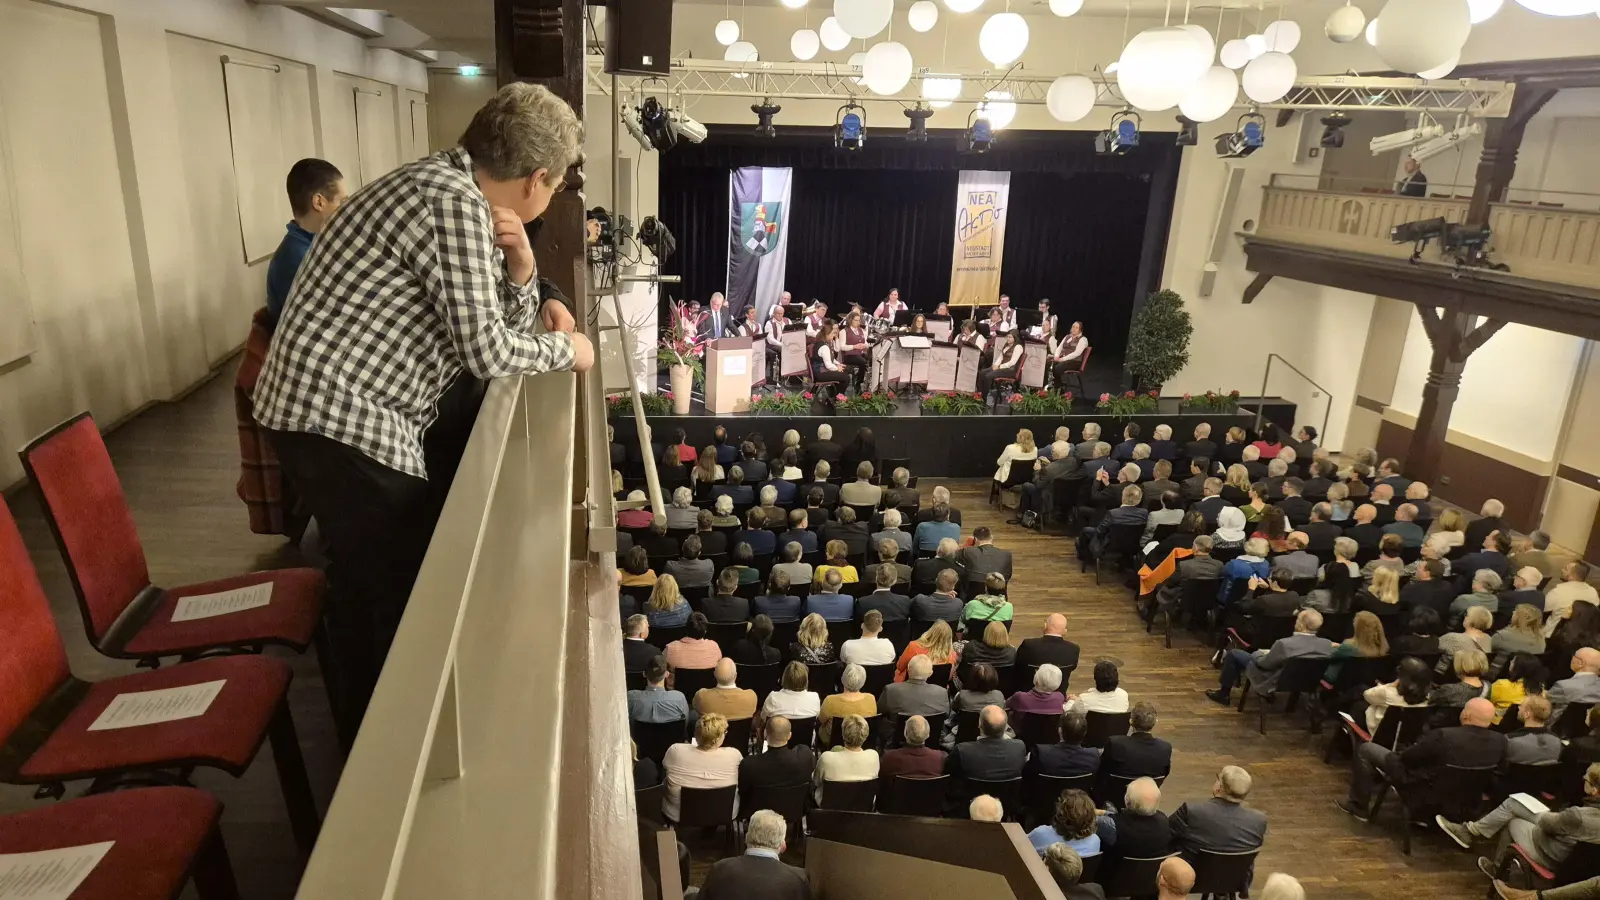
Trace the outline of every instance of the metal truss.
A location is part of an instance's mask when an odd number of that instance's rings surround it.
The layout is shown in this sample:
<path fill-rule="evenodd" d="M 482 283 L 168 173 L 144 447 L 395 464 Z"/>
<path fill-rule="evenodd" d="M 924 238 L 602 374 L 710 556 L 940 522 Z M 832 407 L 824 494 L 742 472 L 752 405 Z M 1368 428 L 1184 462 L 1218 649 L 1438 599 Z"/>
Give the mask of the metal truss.
<path fill-rule="evenodd" d="M 854 80 L 860 69 L 839 63 L 737 63 L 681 58 L 672 60 L 670 76 L 649 78 L 622 76 L 617 83 L 624 95 L 640 92 L 690 97 L 724 97 L 838 101 L 869 100 L 910 104 L 920 101 L 918 80 L 924 77 L 958 77 L 964 82 L 962 104 L 976 104 L 987 91 L 1006 92 L 1017 104 L 1042 105 L 1055 75 L 1038 75 L 1016 68 L 1004 71 L 938 71 L 922 67 L 908 87 L 893 95 L 876 95 Z M 1495 117 L 1507 116 L 1514 85 L 1502 82 L 1465 79 L 1428 82 L 1420 79 L 1349 76 L 1302 77 L 1285 98 L 1270 104 L 1243 104 L 1265 109 L 1350 111 L 1372 109 Z M 611 77 L 603 71 L 603 57 L 591 56 L 586 60 L 590 92 L 610 96 Z M 1126 108 L 1113 78 L 1094 71 L 1086 75 L 1102 85 L 1096 106 Z"/>

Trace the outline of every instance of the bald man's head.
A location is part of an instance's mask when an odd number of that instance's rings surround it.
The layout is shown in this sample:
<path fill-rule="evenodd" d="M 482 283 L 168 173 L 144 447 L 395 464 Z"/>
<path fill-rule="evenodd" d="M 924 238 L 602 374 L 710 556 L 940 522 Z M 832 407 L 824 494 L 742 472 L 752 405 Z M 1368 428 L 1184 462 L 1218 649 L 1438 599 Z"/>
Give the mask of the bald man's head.
<path fill-rule="evenodd" d="M 737 676 L 737 668 L 735 662 L 729 658 L 725 657 L 719 660 L 714 669 L 714 677 L 719 685 L 726 686 L 735 684 Z"/>
<path fill-rule="evenodd" d="M 1176 900 L 1187 897 L 1195 882 L 1195 873 L 1191 865 L 1178 856 L 1173 856 L 1165 860 L 1160 867 L 1158 877 L 1158 889 L 1160 893 L 1160 900 Z"/>
<path fill-rule="evenodd" d="M 1057 613 L 1052 613 L 1046 618 L 1043 633 L 1047 635 L 1064 635 L 1067 625 L 1067 621 L 1064 615 Z"/>
<path fill-rule="evenodd" d="M 1487 727 L 1493 723 L 1495 712 L 1494 704 L 1486 698 L 1479 697 L 1468 701 L 1463 708 L 1460 720 L 1463 726 Z"/>
<path fill-rule="evenodd" d="M 972 821 L 989 822 L 997 823 L 1002 821 L 1003 815 L 1003 808 L 1001 802 L 995 797 L 988 795 L 980 795 L 972 800 L 969 806 L 969 817 Z"/>
<path fill-rule="evenodd" d="M 792 727 L 788 718 L 781 716 L 774 716 L 767 721 L 765 733 L 766 742 L 769 747 L 781 747 L 786 745 L 792 734 Z"/>
<path fill-rule="evenodd" d="M 996 705 L 988 705 L 981 711 L 981 731 L 983 737 L 994 738 L 1003 737 L 1007 726 L 1007 717 L 1004 709 Z"/>
<path fill-rule="evenodd" d="M 1394 495 L 1394 491 L 1392 485 L 1385 483 L 1374 487 L 1371 493 L 1374 500 L 1381 501 L 1391 501 Z"/>
<path fill-rule="evenodd" d="M 1375 520 L 1377 512 L 1374 506 L 1370 504 L 1364 504 L 1357 508 L 1354 514 L 1354 518 L 1358 524 L 1370 524 Z"/>
<path fill-rule="evenodd" d="M 1574 655 L 1574 661 L 1581 666 L 1581 671 L 1591 673 L 1600 674 L 1600 651 L 1589 647 L 1579 648 Z"/>

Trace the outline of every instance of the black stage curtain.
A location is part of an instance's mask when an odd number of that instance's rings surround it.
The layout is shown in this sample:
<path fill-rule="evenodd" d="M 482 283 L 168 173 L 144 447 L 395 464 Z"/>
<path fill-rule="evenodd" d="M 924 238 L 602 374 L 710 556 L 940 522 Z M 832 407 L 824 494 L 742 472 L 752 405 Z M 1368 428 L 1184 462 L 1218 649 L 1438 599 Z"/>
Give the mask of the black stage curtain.
<path fill-rule="evenodd" d="M 1094 154 L 1092 132 L 1004 132 L 988 154 L 963 153 L 956 133 L 931 131 L 928 143 L 907 143 L 900 133 L 869 130 L 867 146 L 857 153 L 833 149 L 830 129 L 780 127 L 778 139 L 759 139 L 742 126 L 713 126 L 704 144 L 680 145 L 660 158 L 660 214 L 679 239 L 678 254 L 662 268 L 684 280 L 669 296 L 703 300 L 726 282 L 729 169 L 745 166 L 786 166 L 795 170 L 785 286 L 799 299 L 822 298 L 837 312 L 852 302 L 875 304 L 894 286 L 914 309 L 929 310 L 949 296 L 956 172 L 967 167 L 1013 172 L 1001 288 L 1023 309 L 1046 296 L 1064 322 L 1080 318 L 1099 355 L 1120 358 L 1141 280 L 1141 263 L 1164 256 L 1166 230 L 1145 228 L 1152 209 L 1170 209 L 1170 197 L 1153 197 L 1173 189 L 1179 150 L 1169 134 L 1144 134 L 1141 148 L 1121 157 Z"/>

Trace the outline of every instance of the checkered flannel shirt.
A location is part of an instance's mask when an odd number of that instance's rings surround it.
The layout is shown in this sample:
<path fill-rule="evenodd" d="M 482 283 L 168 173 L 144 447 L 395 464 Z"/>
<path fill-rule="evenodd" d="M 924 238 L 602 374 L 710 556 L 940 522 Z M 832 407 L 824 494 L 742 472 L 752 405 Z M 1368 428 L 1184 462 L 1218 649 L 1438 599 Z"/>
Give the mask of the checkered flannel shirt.
<path fill-rule="evenodd" d="M 437 413 L 436 402 L 464 369 L 480 379 L 570 369 L 575 355 L 568 334 L 537 333 L 540 299 L 537 278 L 520 287 L 509 281 L 502 251 L 495 246 L 490 206 L 477 186 L 468 154 L 459 146 L 397 169 L 358 191 L 318 236 L 298 275 L 277 328 L 254 395 L 256 420 L 270 429 L 321 435 L 345 444 L 398 471 L 426 479 L 422 438 Z"/>

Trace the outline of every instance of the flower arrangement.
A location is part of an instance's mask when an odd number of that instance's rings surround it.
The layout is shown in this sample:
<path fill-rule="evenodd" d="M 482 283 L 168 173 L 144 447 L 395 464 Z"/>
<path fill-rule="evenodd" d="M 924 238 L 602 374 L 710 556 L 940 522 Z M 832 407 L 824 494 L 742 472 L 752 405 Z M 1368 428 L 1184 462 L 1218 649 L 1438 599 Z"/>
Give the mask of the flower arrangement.
<path fill-rule="evenodd" d="M 1153 390 L 1141 394 L 1130 390 L 1119 396 L 1114 396 L 1108 393 L 1101 395 L 1095 407 L 1097 412 L 1121 418 L 1155 411 L 1158 405 L 1159 393 Z"/>
<path fill-rule="evenodd" d="M 669 318 L 669 325 L 662 329 L 657 351 L 657 361 L 659 369 L 682 364 L 692 370 L 694 384 L 703 386 L 705 378 L 704 363 L 704 345 L 696 343 L 694 334 L 685 323 L 686 306 L 680 301 L 672 303 Z"/>
<path fill-rule="evenodd" d="M 957 416 L 980 415 L 985 414 L 985 404 L 982 394 L 949 391 L 929 393 L 921 399 L 921 414 L 933 416 Z"/>
<path fill-rule="evenodd" d="M 791 393 L 779 391 L 769 394 L 752 394 L 750 405 L 750 413 L 768 413 L 778 415 L 804 415 L 809 413 L 814 396 L 813 392 Z"/>
<path fill-rule="evenodd" d="M 1072 410 L 1073 394 L 1069 392 L 1057 392 L 1046 388 L 1027 393 L 1015 393 L 1010 396 L 1009 401 L 1010 412 L 1014 415 L 1061 415 L 1070 414 Z"/>
<path fill-rule="evenodd" d="M 864 392 L 853 397 L 838 393 L 835 398 L 835 408 L 837 412 L 854 415 L 890 415 L 897 409 L 896 396 L 892 391 L 881 391 L 879 392 Z"/>
<path fill-rule="evenodd" d="M 663 391 L 659 393 L 648 393 L 641 395 L 641 402 L 646 416 L 669 415 L 671 411 L 673 397 L 671 391 Z M 608 416 L 632 418 L 632 403 L 629 397 L 619 394 L 613 394 L 606 397 L 607 410 Z"/>
<path fill-rule="evenodd" d="M 1207 391 L 1198 397 L 1186 392 L 1182 398 L 1182 404 L 1185 410 L 1191 412 L 1232 412 L 1237 408 L 1240 396 L 1238 389 L 1224 393 L 1219 391 Z"/>

